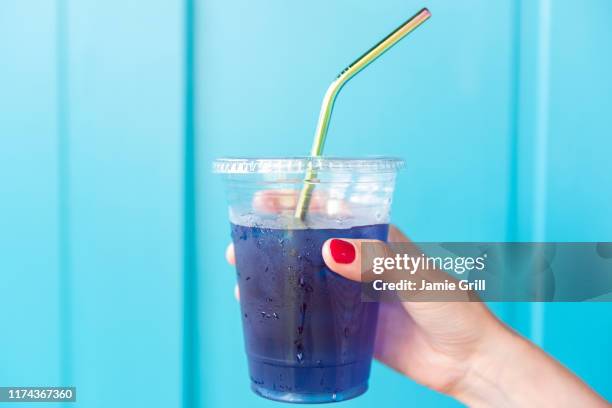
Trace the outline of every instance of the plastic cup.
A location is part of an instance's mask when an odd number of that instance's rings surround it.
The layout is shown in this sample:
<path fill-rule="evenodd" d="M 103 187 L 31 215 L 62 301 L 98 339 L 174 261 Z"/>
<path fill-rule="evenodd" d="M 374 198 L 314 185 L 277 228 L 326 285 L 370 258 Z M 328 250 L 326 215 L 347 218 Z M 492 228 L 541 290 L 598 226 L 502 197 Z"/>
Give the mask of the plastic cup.
<path fill-rule="evenodd" d="M 360 284 L 344 278 L 326 268 L 321 253 L 322 244 L 329 238 L 362 238 L 386 240 L 396 173 L 404 161 L 393 158 L 371 158 L 359 159 L 307 157 L 301 158 L 249 159 L 220 159 L 214 162 L 214 171 L 225 175 L 232 239 L 234 244 L 244 338 L 252 390 L 265 398 L 288 402 L 315 403 L 347 400 L 367 391 L 377 321 L 378 302 L 362 302 Z M 308 209 L 303 221 L 294 216 L 299 193 L 303 186 L 305 173 L 313 168 L 317 175 Z"/>

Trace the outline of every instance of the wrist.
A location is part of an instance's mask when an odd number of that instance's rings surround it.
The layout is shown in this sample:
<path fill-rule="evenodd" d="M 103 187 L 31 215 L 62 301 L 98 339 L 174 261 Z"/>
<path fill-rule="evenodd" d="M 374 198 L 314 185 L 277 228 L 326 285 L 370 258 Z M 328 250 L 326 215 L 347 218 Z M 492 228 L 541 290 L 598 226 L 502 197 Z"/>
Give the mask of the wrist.
<path fill-rule="evenodd" d="M 485 331 L 480 342 L 467 365 L 467 369 L 463 379 L 455 388 L 451 395 L 468 406 L 503 406 L 512 405 L 510 401 L 513 397 L 506 388 L 510 383 L 515 374 L 513 367 L 516 367 L 517 363 L 526 359 L 532 350 L 532 345 L 527 341 L 500 322 L 496 320 Z"/>
<path fill-rule="evenodd" d="M 489 406 L 521 407 L 526 406 L 545 406 L 566 407 L 581 406 L 603 407 L 608 406 L 603 399 L 572 373 L 537 347 L 498 321 L 484 333 L 482 340 L 467 367 L 466 374 L 451 395 L 470 407 Z"/>

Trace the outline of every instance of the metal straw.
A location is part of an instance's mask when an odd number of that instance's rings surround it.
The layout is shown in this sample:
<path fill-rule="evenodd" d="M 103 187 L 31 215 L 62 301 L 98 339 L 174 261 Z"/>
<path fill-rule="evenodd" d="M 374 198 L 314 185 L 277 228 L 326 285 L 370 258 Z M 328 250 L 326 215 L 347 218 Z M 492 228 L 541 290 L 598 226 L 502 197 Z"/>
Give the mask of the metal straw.
<path fill-rule="evenodd" d="M 321 156 L 324 145 L 335 100 L 339 92 L 346 83 L 354 76 L 394 45 L 428 19 L 432 15 L 426 7 L 422 9 L 361 56 L 341 72 L 328 88 L 326 93 L 323 99 L 311 152 L 311 157 Z M 313 182 L 317 175 L 312 166 L 312 162 L 309 163 L 304 182 L 304 186 L 301 191 L 294 216 L 300 220 L 303 220 L 311 199 L 311 194 L 315 184 Z"/>

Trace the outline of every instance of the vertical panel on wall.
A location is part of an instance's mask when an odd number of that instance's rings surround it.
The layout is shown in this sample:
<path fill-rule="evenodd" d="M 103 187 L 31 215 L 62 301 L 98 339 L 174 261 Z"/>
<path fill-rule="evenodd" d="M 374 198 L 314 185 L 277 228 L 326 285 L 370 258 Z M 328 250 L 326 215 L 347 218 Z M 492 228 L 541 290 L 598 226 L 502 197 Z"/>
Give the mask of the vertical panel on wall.
<path fill-rule="evenodd" d="M 546 165 L 548 187 L 545 202 L 546 219 L 545 230 L 547 241 L 612 241 L 612 147 L 611 131 L 612 105 L 612 27 L 609 22 L 612 15 L 612 3 L 605 0 L 592 0 L 577 8 L 565 2 L 551 2 L 549 129 Z M 544 342 L 545 348 L 608 398 L 612 398 L 612 378 L 610 374 L 612 359 L 610 320 L 612 313 L 612 302 L 583 304 L 548 304 L 545 309 Z"/>
<path fill-rule="evenodd" d="M 612 49 L 608 40 L 612 34 L 608 21 L 612 11 L 608 1 L 593 1 L 580 8 L 559 2 L 540 0 L 536 2 L 523 2 L 522 23 L 518 161 L 518 194 L 517 210 L 519 225 L 517 239 L 525 241 L 610 241 L 612 228 L 609 215 L 612 198 L 612 168 L 609 156 L 612 82 L 608 73 L 612 70 Z M 517 322 L 520 329 L 610 399 L 612 391 L 609 369 L 612 358 L 609 345 L 612 340 L 608 331 L 611 304 L 535 304 L 520 305 L 531 317 Z"/>
<path fill-rule="evenodd" d="M 275 405 L 251 394 L 244 355 L 238 307 L 233 298 L 234 272 L 224 261 L 223 254 L 230 237 L 221 182 L 209 172 L 212 158 L 223 155 L 305 155 L 309 149 L 321 99 L 330 82 L 344 66 L 424 5 L 416 1 L 355 2 L 350 0 L 291 3 L 279 0 L 226 2 L 219 0 L 205 0 L 199 11 L 198 57 L 199 143 L 199 227 L 201 243 L 200 292 L 202 339 L 203 400 L 206 407 L 235 406 L 265 407 Z M 325 153 L 346 156 L 373 155 L 397 155 L 407 158 L 407 169 L 400 177 L 394 209 L 394 219 L 415 240 L 505 240 L 508 197 L 511 113 L 513 28 L 512 2 L 477 1 L 468 6 L 460 2 L 433 1 L 427 4 L 434 16 L 428 23 L 353 79 L 339 96 Z M 417 385 L 378 364 L 373 369 L 371 388 L 366 395 L 344 404 L 355 407 L 379 404 L 397 408 L 417 399 L 419 406 L 457 406 L 456 402 Z"/>
<path fill-rule="evenodd" d="M 512 149 L 513 159 L 513 182 L 512 189 L 514 193 L 509 206 L 509 240 L 526 242 L 544 240 L 542 228 L 544 221 L 544 215 L 541 205 L 545 192 L 544 169 L 539 165 L 546 149 L 543 144 L 548 136 L 546 128 L 548 117 L 545 111 L 547 107 L 548 59 L 548 42 L 549 34 L 547 1 L 517 1 L 517 48 L 516 59 L 517 73 L 515 81 L 516 90 L 515 133 Z M 541 343 L 542 331 L 543 305 L 535 303 L 514 303 L 510 311 L 508 322 L 517 330 L 537 343 Z"/>
<path fill-rule="evenodd" d="M 197 205 L 197 187 L 196 112 L 196 57 L 197 53 L 196 30 L 197 19 L 196 10 L 196 0 L 184 0 L 184 42 L 183 46 L 184 54 L 184 65 L 183 69 L 184 77 L 184 158 L 183 167 L 184 171 L 183 212 L 183 337 L 182 359 L 183 379 L 182 385 L 184 408 L 194 408 L 200 406 L 200 365 L 199 335 L 200 331 L 198 317 L 200 312 L 198 301 L 198 274 Z"/>
<path fill-rule="evenodd" d="M 86 407 L 135 406 L 177 406 L 181 405 L 182 265 L 182 205 L 183 105 L 182 56 L 183 24 L 182 3 L 174 1 L 117 1 L 76 0 L 68 2 L 68 58 L 70 119 L 69 124 L 69 148 L 72 321 L 71 340 L 73 354 L 71 376 L 79 392 L 79 401 Z"/>
<path fill-rule="evenodd" d="M 0 386 L 60 385 L 60 315 L 58 199 L 58 153 L 56 69 L 56 16 L 55 1 L 51 0 L 0 1 L 0 263 Z"/>

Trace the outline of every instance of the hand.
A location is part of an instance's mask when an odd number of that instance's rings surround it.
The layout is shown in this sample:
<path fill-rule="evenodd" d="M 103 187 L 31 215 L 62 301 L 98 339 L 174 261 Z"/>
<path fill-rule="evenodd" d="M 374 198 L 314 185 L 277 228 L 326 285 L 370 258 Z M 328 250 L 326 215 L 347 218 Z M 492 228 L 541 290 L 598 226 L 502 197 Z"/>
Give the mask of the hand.
<path fill-rule="evenodd" d="M 491 341 L 500 342 L 504 336 L 512 336 L 481 302 L 381 302 L 375 348 L 375 357 L 383 363 L 408 376 L 421 384 L 446 394 L 456 394 L 463 386 L 464 381 L 471 369 L 471 365 L 477 355 L 481 354 Z M 330 240 L 325 243 L 322 250 L 324 261 L 331 270 L 351 280 L 359 280 L 361 276 L 361 240 L 343 240 L 351 243 L 355 248 L 355 259 L 349 264 L 337 263 L 330 252 Z M 390 227 L 388 242 L 410 243 L 409 239 L 394 226 Z"/>
<path fill-rule="evenodd" d="M 521 337 L 498 320 L 482 302 L 381 302 L 374 356 L 383 363 L 410 377 L 421 384 L 456 398 L 470 406 L 582 406 L 608 406 L 605 401 L 579 379 L 536 346 Z M 351 263 L 339 263 L 334 260 L 330 248 L 330 239 L 322 247 L 323 258 L 330 269 L 349 279 L 357 280 L 361 278 L 361 240 L 347 240 L 355 249 L 355 257 Z M 410 240 L 396 228 L 391 226 L 388 241 L 410 244 Z M 386 244 L 379 242 L 381 248 Z"/>

